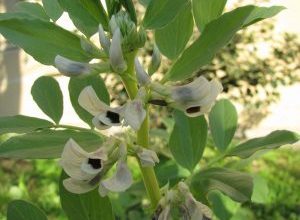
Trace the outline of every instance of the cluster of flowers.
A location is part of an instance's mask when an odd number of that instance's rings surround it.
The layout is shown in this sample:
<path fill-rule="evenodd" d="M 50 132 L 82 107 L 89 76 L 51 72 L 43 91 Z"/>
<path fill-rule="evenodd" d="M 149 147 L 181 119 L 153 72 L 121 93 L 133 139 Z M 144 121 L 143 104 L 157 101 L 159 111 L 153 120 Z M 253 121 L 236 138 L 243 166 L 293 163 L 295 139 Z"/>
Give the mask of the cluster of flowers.
<path fill-rule="evenodd" d="M 92 121 L 95 127 L 100 130 L 107 129 L 113 126 L 129 126 L 136 131 L 138 131 L 146 116 L 145 106 L 149 104 L 159 105 L 172 107 L 180 110 L 190 117 L 194 117 L 202 115 L 208 112 L 211 108 L 217 97 L 222 92 L 222 86 L 218 81 L 214 80 L 209 81 L 205 78 L 201 76 L 189 84 L 177 86 L 167 85 L 161 84 L 157 82 L 152 82 L 150 77 L 136 57 L 135 62 L 136 77 L 140 87 L 137 96 L 123 105 L 118 107 L 112 107 L 103 102 L 97 95 L 92 86 L 85 87 L 81 92 L 78 99 L 79 105 L 95 117 Z M 60 163 L 63 168 L 70 178 L 64 180 L 63 184 L 68 191 L 75 193 L 85 193 L 99 186 L 99 192 L 101 196 L 106 196 L 109 191 L 114 192 L 122 192 L 129 188 L 132 183 L 132 177 L 127 165 L 127 147 L 133 148 L 133 154 L 138 158 L 143 166 L 153 166 L 160 161 L 155 152 L 135 145 L 126 144 L 125 142 L 115 138 L 108 138 L 109 141 L 103 143 L 101 147 L 97 150 L 89 153 L 83 150 L 74 140 L 70 139 L 65 146 Z M 105 33 L 102 26 L 99 24 L 99 37 L 100 43 L 108 58 L 111 71 L 120 74 L 126 74 L 127 64 L 124 58 L 124 54 L 128 48 L 128 34 L 133 36 L 141 42 L 144 40 L 144 31 L 136 31 L 136 26 L 129 22 L 125 23 L 126 17 L 122 13 L 121 18 L 113 16 L 110 22 L 110 33 Z M 164 220 L 172 219 L 170 211 L 174 205 L 182 210 L 180 213 L 186 219 L 210 219 L 209 214 L 203 210 L 204 205 L 196 201 L 185 184 L 181 181 L 175 189 L 167 190 L 161 200 L 154 219 Z M 55 59 L 55 64 L 58 70 L 63 74 L 67 76 L 77 76 L 97 73 L 97 64 L 84 63 L 71 60 L 65 57 L 58 55 Z M 160 55 L 156 47 L 152 57 L 152 66 L 147 70 L 151 74 L 157 70 L 160 64 Z M 111 169 L 116 163 L 116 172 L 110 177 L 105 179 Z M 127 30 L 130 25 L 130 31 Z M 111 41 L 108 36 L 111 36 Z"/>

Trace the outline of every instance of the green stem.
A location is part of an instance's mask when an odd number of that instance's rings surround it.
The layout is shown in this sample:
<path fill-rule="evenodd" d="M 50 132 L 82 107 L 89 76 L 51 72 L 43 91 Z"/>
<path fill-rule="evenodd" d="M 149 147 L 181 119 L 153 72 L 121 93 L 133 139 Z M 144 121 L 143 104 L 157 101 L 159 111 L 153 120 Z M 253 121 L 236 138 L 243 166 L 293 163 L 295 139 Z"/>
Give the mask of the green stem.
<path fill-rule="evenodd" d="M 153 208 L 156 208 L 160 199 L 160 191 L 158 182 L 153 168 L 148 168 L 142 167 L 139 162 L 139 165 L 142 175 L 145 187 Z M 130 98 L 134 99 L 138 91 L 138 88 L 135 80 L 131 79 L 136 78 L 135 74 L 134 63 L 134 59 L 137 52 L 134 52 L 127 55 L 127 62 L 128 68 L 126 72 L 121 77 L 124 84 L 127 92 Z M 147 114 L 145 119 L 137 133 L 137 144 L 148 149 L 149 145 L 149 118 L 148 107 L 146 107 Z"/>
<path fill-rule="evenodd" d="M 70 125 L 66 125 L 58 124 L 60 125 L 55 125 L 55 128 L 61 128 L 70 129 L 86 132 L 91 132 L 97 135 L 102 137 L 103 136 L 96 131 L 92 129 L 84 128 Z"/>

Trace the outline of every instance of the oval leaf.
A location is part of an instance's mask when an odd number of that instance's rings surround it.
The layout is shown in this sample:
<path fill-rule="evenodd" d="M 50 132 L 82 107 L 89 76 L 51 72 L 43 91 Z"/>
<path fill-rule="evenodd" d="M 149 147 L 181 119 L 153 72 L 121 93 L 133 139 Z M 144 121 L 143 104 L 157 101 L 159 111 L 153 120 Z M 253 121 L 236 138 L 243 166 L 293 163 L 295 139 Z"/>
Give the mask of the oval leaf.
<path fill-rule="evenodd" d="M 14 9 L 16 12 L 23 13 L 31 17 L 36 18 L 47 21 L 51 20 L 50 19 L 48 15 L 47 15 L 44 9 L 41 5 L 37 3 L 25 2 L 17 2 L 19 3 L 15 4 Z"/>
<path fill-rule="evenodd" d="M 197 164 L 200 160 L 202 156 L 204 149 L 206 145 L 207 133 L 207 124 L 204 116 L 194 118 L 190 118 L 186 116 L 183 112 L 179 111 L 175 111 L 174 115 L 175 121 L 175 125 L 170 138 L 169 142 L 169 146 L 172 153 L 177 163 L 186 168 L 192 171 Z"/>
<path fill-rule="evenodd" d="M 191 46 L 187 48 L 181 56 L 174 64 L 170 70 L 165 76 L 163 80 L 165 81 L 170 80 L 174 81 L 179 80 L 183 80 L 188 78 L 192 76 L 194 72 L 198 71 L 202 67 L 210 63 L 216 53 L 223 47 L 228 44 L 228 43 L 238 30 L 239 30 L 249 23 L 258 21 L 267 17 L 268 16 L 257 16 L 262 19 L 260 19 L 252 15 L 256 11 L 260 11 L 261 7 L 249 6 L 245 6 L 236 9 L 223 15 L 207 24 L 201 35 Z M 274 15 L 274 13 L 268 15 L 270 16 Z M 249 18 L 253 18 L 250 21 Z M 265 9 L 268 10 L 269 8 Z"/>
<path fill-rule="evenodd" d="M 147 29 L 156 29 L 161 28 L 169 23 L 175 18 L 182 8 L 184 8 L 190 2 L 187 0 L 152 0 L 149 4 L 146 11 L 143 22 L 144 27 Z"/>
<path fill-rule="evenodd" d="M 16 200 L 14 201 L 13 201 L 8 204 L 7 215 L 7 220 L 47 220 L 47 218 L 43 211 L 34 205 L 28 202 L 21 200 Z"/>
<path fill-rule="evenodd" d="M 137 20 L 136 13 L 133 2 L 131 1 L 133 0 L 121 0 L 121 2 L 122 4 L 129 14 L 132 21 L 136 24 L 137 24 Z"/>
<path fill-rule="evenodd" d="M 58 2 L 58 0 L 42 0 L 43 6 L 45 10 L 48 15 L 53 21 L 57 21 L 60 17 L 62 15 L 63 11 Z"/>
<path fill-rule="evenodd" d="M 69 15 L 75 26 L 83 33 L 87 36 L 89 37 L 96 33 L 98 31 L 98 27 L 100 22 L 106 31 L 108 27 L 108 18 L 106 13 L 101 3 L 101 1 L 97 0 L 58 0 L 61 6 Z"/>
<path fill-rule="evenodd" d="M 240 172 L 227 169 L 219 168 L 212 168 L 199 172 L 193 177 L 192 182 L 192 190 L 196 192 L 198 191 L 199 196 L 199 191 L 205 196 L 212 190 L 218 190 L 230 197 L 234 200 L 240 202 L 245 202 L 250 200 L 252 195 L 253 187 L 253 180 L 251 176 L 245 173 Z"/>
<path fill-rule="evenodd" d="M 180 11 L 180 12 L 173 21 L 161 29 L 156 30 L 155 35 L 155 40 L 158 47 L 161 53 L 167 57 L 172 60 L 176 59 L 181 53 L 184 49 L 192 34 L 194 24 L 192 15 L 191 10 L 191 4 L 187 4 L 185 8 Z"/>
<path fill-rule="evenodd" d="M 255 153 L 255 152 L 266 149 L 275 149 L 281 146 L 288 144 L 292 144 L 300 140 L 300 135 L 296 133 L 286 130 L 279 130 L 271 132 L 269 135 L 263 137 L 251 139 L 245 142 L 240 144 L 234 148 L 229 151 L 228 156 L 237 156 L 242 158 L 246 158 L 249 157 Z"/>
<path fill-rule="evenodd" d="M 222 152 L 224 152 L 227 148 L 231 141 L 235 133 L 237 125 L 237 118 L 238 120 L 237 112 L 233 104 L 228 100 L 219 100 L 212 109 L 209 115 L 209 123 L 212 136 L 215 144 L 218 149 Z"/>
<path fill-rule="evenodd" d="M 93 116 L 79 105 L 78 100 L 79 95 L 84 88 L 91 85 L 94 89 L 100 99 L 104 102 L 109 105 L 110 101 L 109 94 L 104 83 L 102 79 L 99 75 L 87 75 L 89 76 L 77 78 L 79 77 L 72 77 L 69 82 L 69 89 L 70 99 L 73 107 L 76 112 L 81 119 L 87 123 L 90 127 L 94 127 L 92 123 Z"/>
<path fill-rule="evenodd" d="M 194 0 L 192 1 L 193 7 L 193 12 L 195 20 L 196 23 L 198 28 L 201 32 L 203 31 L 205 26 L 211 21 L 219 17 L 222 13 L 226 4 L 227 0 L 208 0 L 210 1 L 204 0 Z"/>
<path fill-rule="evenodd" d="M 63 96 L 60 88 L 58 83 L 54 78 L 47 76 L 42 76 L 35 81 L 31 89 L 31 93 L 34 100 L 42 111 L 47 115 L 55 122 L 58 124 L 63 114 Z"/>
<path fill-rule="evenodd" d="M 14 116 L 0 117 L 0 135 L 7 133 L 24 133 L 33 131 L 39 129 L 44 128 L 48 128 L 53 126 L 53 123 L 49 122 L 49 121 L 38 118 L 20 115 L 18 115 Z"/>
<path fill-rule="evenodd" d="M 4 13 L 0 15 L 0 33 L 11 42 L 22 48 L 39 62 L 48 65 L 53 65 L 55 57 L 58 54 L 73 60 L 85 62 L 90 60 L 92 58 L 87 53 L 82 50 L 80 42 L 80 38 L 76 35 L 52 23 L 41 20 L 28 17 L 21 14 Z"/>
<path fill-rule="evenodd" d="M 27 159 L 46 159 L 59 158 L 66 143 L 71 137 L 83 148 L 88 151 L 92 151 L 98 148 L 102 142 L 102 138 L 100 136 L 88 131 L 84 132 L 80 132 L 73 130 L 55 130 L 45 129 L 45 130 L 33 132 L 28 134 L 20 135 L 12 137 L 0 145 L 0 157 L 8 158 Z"/>
<path fill-rule="evenodd" d="M 67 191 L 64 187 L 62 183 L 64 179 L 68 178 L 66 174 L 63 171 L 62 173 L 59 186 L 60 198 L 62 207 L 67 215 L 69 220 L 113 220 L 115 219 L 113 215 L 112 208 L 109 198 L 107 197 L 102 198 L 99 194 L 97 189 L 87 193 L 83 194 L 73 194 Z"/>

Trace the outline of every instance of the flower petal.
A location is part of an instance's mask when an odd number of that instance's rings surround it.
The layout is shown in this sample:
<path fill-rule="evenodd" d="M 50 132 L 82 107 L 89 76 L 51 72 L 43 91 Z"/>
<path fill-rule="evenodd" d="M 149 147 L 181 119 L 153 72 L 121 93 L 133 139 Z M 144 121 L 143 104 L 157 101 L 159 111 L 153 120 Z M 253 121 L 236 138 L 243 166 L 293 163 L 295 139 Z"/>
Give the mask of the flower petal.
<path fill-rule="evenodd" d="M 113 34 L 113 36 L 109 52 L 110 62 L 113 70 L 118 73 L 122 73 L 127 69 L 127 65 L 123 56 L 122 48 L 121 43 L 122 43 L 121 40 L 122 37 L 121 32 L 119 28 L 117 28 Z"/>
<path fill-rule="evenodd" d="M 159 163 L 159 159 L 157 155 L 154 151 L 148 149 L 142 148 L 140 152 L 137 153 L 138 156 L 140 160 L 142 166 L 145 167 L 151 167 L 155 166 L 155 163 Z"/>
<path fill-rule="evenodd" d="M 124 118 L 126 125 L 128 125 L 135 130 L 138 130 L 145 119 L 146 115 L 146 112 L 143 106 L 143 104 L 141 100 L 134 100 L 132 101 L 127 103 L 124 112 Z"/>
<path fill-rule="evenodd" d="M 110 128 L 112 126 L 104 124 L 103 122 L 99 120 L 97 116 L 95 116 L 92 121 L 93 125 L 98 129 L 101 130 L 105 130 Z"/>
<path fill-rule="evenodd" d="M 89 153 L 85 151 L 72 139 L 70 139 L 66 144 L 63 150 L 60 162 L 59 161 L 60 164 L 63 168 L 66 173 L 71 177 L 78 180 L 88 180 L 94 177 L 94 175 L 92 175 L 81 170 L 81 165 L 88 157 Z"/>
<path fill-rule="evenodd" d="M 91 114 L 95 116 L 109 109 L 110 109 L 110 107 L 99 99 L 97 95 L 92 86 L 86 86 L 81 92 L 78 98 L 78 101 L 81 107 L 83 108 Z"/>
<path fill-rule="evenodd" d="M 105 34 L 104 30 L 102 25 L 100 24 L 98 29 L 99 39 L 100 43 L 102 47 L 106 53 L 109 53 L 110 43 L 110 41 Z"/>
<path fill-rule="evenodd" d="M 111 178 L 101 181 L 100 185 L 99 192 L 101 196 L 105 196 L 107 193 L 107 191 L 116 192 L 123 192 L 129 188 L 132 184 L 132 182 L 133 182 L 131 173 L 125 161 L 118 161 L 117 164 L 117 168 L 116 172 Z"/>
<path fill-rule="evenodd" d="M 59 71 L 61 73 L 66 76 L 76 76 L 84 74 L 89 74 L 91 71 L 91 69 L 88 63 L 85 63 L 74 61 L 59 55 L 57 55 L 54 60 L 55 66 Z"/>
<path fill-rule="evenodd" d="M 110 126 L 120 126 L 122 122 L 122 118 L 123 119 L 118 110 L 119 109 L 114 109 L 112 108 L 98 115 L 97 118 L 103 124 Z"/>
<path fill-rule="evenodd" d="M 71 178 L 70 178 L 63 180 L 63 186 L 70 192 L 76 194 L 81 194 L 86 193 L 94 189 L 97 185 L 90 184 L 89 182 L 85 181 L 76 180 Z"/>

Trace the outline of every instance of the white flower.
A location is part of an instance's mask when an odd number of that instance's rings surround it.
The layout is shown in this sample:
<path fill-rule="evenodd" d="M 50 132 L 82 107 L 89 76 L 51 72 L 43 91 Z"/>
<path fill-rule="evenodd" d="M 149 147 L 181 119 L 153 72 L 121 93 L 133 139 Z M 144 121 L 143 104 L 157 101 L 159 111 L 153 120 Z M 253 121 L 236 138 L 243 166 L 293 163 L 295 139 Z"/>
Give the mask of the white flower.
<path fill-rule="evenodd" d="M 192 117 L 196 117 L 204 114 L 209 112 L 215 101 L 218 95 L 222 92 L 223 88 L 220 82 L 219 83 L 216 79 L 209 81 L 202 76 L 201 76 L 192 82 L 186 85 L 180 86 L 166 86 L 156 83 L 151 83 L 150 86 L 152 90 L 152 98 L 149 103 L 157 105 L 168 105 L 172 107 L 180 110 L 184 112 L 187 116 Z"/>
<path fill-rule="evenodd" d="M 102 25 L 100 23 L 98 30 L 99 37 L 99 41 L 102 47 L 107 54 L 109 53 L 110 43 L 110 41 L 107 36 L 106 36 Z"/>
<path fill-rule="evenodd" d="M 131 127 L 135 130 L 139 129 L 146 116 L 146 111 L 144 110 L 142 97 L 138 97 L 132 101 L 128 101 L 125 105 L 121 106 L 122 107 L 113 108 L 109 106 L 100 100 L 97 95 L 92 86 L 86 86 L 82 91 L 79 96 L 78 101 L 81 107 L 82 107 L 94 116 L 93 121 L 92 121 L 96 128 L 101 129 L 106 129 L 112 126 L 127 125 Z"/>
<path fill-rule="evenodd" d="M 127 65 L 125 60 L 123 56 L 122 47 L 122 36 L 121 32 L 119 28 L 117 28 L 113 33 L 112 41 L 110 47 L 109 52 L 109 56 L 112 69 L 117 73 L 122 73 L 127 69 Z"/>
<path fill-rule="evenodd" d="M 96 151 L 89 153 L 83 150 L 74 140 L 70 139 L 66 144 L 63 151 L 60 162 L 61 165 L 70 178 L 65 179 L 63 182 L 64 187 L 69 191 L 76 194 L 80 194 L 88 192 L 99 186 L 99 192 L 101 196 L 105 196 L 109 191 L 116 192 L 122 192 L 129 188 L 132 183 L 132 179 L 131 174 L 126 164 L 126 157 L 127 153 L 125 144 L 121 144 L 118 150 L 118 158 L 109 158 L 114 149 L 115 142 L 111 139 Z M 117 159 L 117 170 L 113 177 L 102 181 L 102 178 L 116 161 Z"/>
<path fill-rule="evenodd" d="M 136 74 L 139 84 L 143 86 L 149 84 L 150 82 L 150 78 L 149 76 L 140 63 L 137 57 L 135 59 L 135 66 Z"/>
<path fill-rule="evenodd" d="M 59 70 L 59 72 L 66 76 L 77 76 L 81 75 L 90 74 L 91 70 L 91 68 L 88 63 L 85 63 L 74 61 L 59 55 L 56 55 L 54 63 L 55 63 L 55 67 Z"/>
<path fill-rule="evenodd" d="M 218 95 L 222 92 L 223 88 L 221 84 L 217 80 L 213 80 L 209 81 L 201 75 L 200 77 L 196 79 L 192 82 L 186 85 L 182 86 L 175 86 L 170 89 L 172 104 L 170 105 L 183 111 L 190 117 L 195 117 L 203 114 L 208 112 L 214 103 Z"/>
<path fill-rule="evenodd" d="M 137 151 L 137 155 L 139 158 L 142 166 L 145 167 L 151 167 L 155 166 L 156 163 L 159 163 L 159 159 L 156 153 L 157 152 L 155 152 L 151 150 L 140 147 Z"/>
<path fill-rule="evenodd" d="M 167 190 L 164 194 L 162 198 L 160 199 L 158 207 L 156 211 L 153 219 L 158 220 L 170 220 L 174 219 L 170 210 L 174 209 L 178 209 L 178 216 L 176 216 L 176 219 L 195 220 L 212 220 L 212 213 L 210 209 L 205 205 L 197 201 L 193 196 L 189 190 L 188 186 L 181 181 L 176 189 Z"/>
<path fill-rule="evenodd" d="M 148 69 L 148 72 L 151 76 L 154 73 L 158 70 L 161 63 L 161 55 L 159 50 L 157 46 L 155 45 L 154 45 L 152 57 L 151 62 Z"/>

